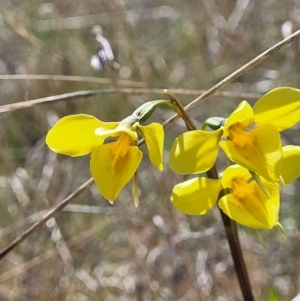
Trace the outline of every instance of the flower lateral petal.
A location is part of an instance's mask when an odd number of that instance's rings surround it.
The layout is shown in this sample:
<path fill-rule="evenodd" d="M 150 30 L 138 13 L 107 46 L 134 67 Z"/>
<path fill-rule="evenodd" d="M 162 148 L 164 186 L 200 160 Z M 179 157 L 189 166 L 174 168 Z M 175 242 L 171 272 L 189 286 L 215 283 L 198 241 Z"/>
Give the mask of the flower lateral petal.
<path fill-rule="evenodd" d="M 226 121 L 224 127 L 224 136 L 227 137 L 228 135 L 227 131 L 231 126 L 236 125 L 238 124 L 244 128 L 246 128 L 253 123 L 254 117 L 253 109 L 247 101 L 242 101 L 238 106 L 236 110 L 231 113 L 231 114 Z"/>
<path fill-rule="evenodd" d="M 170 151 L 169 162 L 170 168 L 175 172 L 182 175 L 200 173 L 208 171 L 214 164 L 217 158 L 218 154 L 218 143 L 220 139 L 222 134 L 222 130 L 220 129 L 215 131 L 209 132 L 201 130 L 198 130 L 186 132 L 177 137 L 174 142 Z"/>
<path fill-rule="evenodd" d="M 287 129 L 293 126 L 300 121 L 300 90 L 288 87 L 279 87 L 281 88 L 276 88 L 270 91 L 259 99 L 256 103 L 253 108 L 255 116 L 255 123 L 260 124 L 271 124 L 275 125 L 278 129 L 280 131 Z"/>
<path fill-rule="evenodd" d="M 218 196 L 222 188 L 221 180 L 211 179 L 202 177 L 198 177 L 178 184 L 174 186 L 171 196 L 171 201 L 175 208 L 179 211 L 185 214 L 192 215 L 202 215 L 206 213 L 216 204 Z"/>
<path fill-rule="evenodd" d="M 49 131 L 46 137 L 46 143 L 51 150 L 57 153 L 72 156 L 72 157 L 81 156 L 91 153 L 94 148 L 98 145 L 103 143 L 104 139 L 100 138 L 95 135 L 95 130 L 98 128 L 105 128 L 106 123 L 101 121 L 93 116 L 84 114 L 78 114 L 76 115 L 72 115 L 61 118 Z"/>
<path fill-rule="evenodd" d="M 131 180 L 139 165 L 142 159 L 142 153 L 137 146 L 131 146 L 127 153 L 122 159 L 118 161 L 117 169 L 113 166 L 114 158 L 114 154 L 111 148 L 113 143 L 109 143 L 107 144 L 101 145 L 94 149 L 91 156 L 90 165 L 91 172 L 94 179 L 95 183 L 103 197 L 108 200 L 112 202 L 117 198 L 121 191 L 127 183 Z"/>
<path fill-rule="evenodd" d="M 291 145 L 287 145 L 282 148 L 283 154 L 283 158 L 281 170 L 281 176 L 283 177 L 285 184 L 289 184 L 295 181 L 300 175 L 300 148 L 299 146 Z"/>
<path fill-rule="evenodd" d="M 274 183 L 278 182 L 280 174 L 280 170 L 282 158 L 281 142 L 279 133 L 276 127 L 270 124 L 263 124 L 253 129 L 249 132 L 253 134 L 253 141 L 242 146 L 236 144 L 232 141 L 229 140 L 220 142 L 219 144 L 230 160 L 248 169 L 257 173 L 262 176 L 267 180 Z"/>
<path fill-rule="evenodd" d="M 146 126 L 139 125 L 137 126 L 141 133 L 144 139 L 149 152 L 149 156 L 151 163 L 160 171 L 164 170 L 163 169 L 163 161 L 162 156 L 163 158 L 164 136 L 164 130 L 162 125 L 158 123 L 153 123 Z"/>

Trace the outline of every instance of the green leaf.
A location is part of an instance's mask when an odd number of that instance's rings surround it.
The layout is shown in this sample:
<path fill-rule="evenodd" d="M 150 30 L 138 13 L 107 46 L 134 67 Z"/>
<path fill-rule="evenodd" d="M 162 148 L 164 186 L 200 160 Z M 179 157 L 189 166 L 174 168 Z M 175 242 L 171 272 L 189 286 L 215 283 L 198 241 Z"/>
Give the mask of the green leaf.
<path fill-rule="evenodd" d="M 280 301 L 281 299 L 278 289 L 273 285 L 269 285 L 267 288 L 267 301 Z"/>

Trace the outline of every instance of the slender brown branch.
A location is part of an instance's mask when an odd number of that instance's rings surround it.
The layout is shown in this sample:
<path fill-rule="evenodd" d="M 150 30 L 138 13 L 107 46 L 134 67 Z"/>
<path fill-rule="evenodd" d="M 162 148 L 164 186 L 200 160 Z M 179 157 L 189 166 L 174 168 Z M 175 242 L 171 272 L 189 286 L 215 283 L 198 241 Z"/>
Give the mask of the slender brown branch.
<path fill-rule="evenodd" d="M 13 75 L 7 74 L 9 75 L 0 75 L 0 80 L 36 80 L 59 81 L 68 81 L 96 83 L 107 84 L 113 84 L 122 86 L 141 87 L 147 87 L 148 85 L 147 83 L 120 79 L 103 78 L 95 77 L 76 76 L 60 75 L 56 75 L 34 74 L 21 74 Z"/>
<path fill-rule="evenodd" d="M 0 113 L 2 113 L 14 111 L 20 109 L 28 108 L 38 104 L 45 104 L 50 102 L 54 102 L 63 100 L 67 100 L 85 97 L 89 97 L 94 96 L 100 94 L 105 94 L 110 92 L 110 89 L 106 90 L 97 90 L 79 91 L 52 96 L 41 98 L 25 101 L 0 106 Z"/>
<path fill-rule="evenodd" d="M 184 109 L 183 107 L 174 94 L 168 90 L 165 89 L 164 91 L 166 95 L 168 95 L 171 101 L 172 102 L 176 105 L 179 111 L 179 114 L 182 118 L 185 123 L 188 130 L 194 130 L 195 128 L 195 127 L 191 119 Z"/>
<path fill-rule="evenodd" d="M 300 29 L 288 37 L 282 40 L 262 53 L 246 64 L 228 76 L 208 90 L 195 99 L 184 108 L 186 112 L 188 112 L 201 103 L 210 96 L 214 94 L 219 90 L 233 81 L 251 69 L 255 66 L 263 61 L 268 58 L 275 53 L 292 42 L 300 36 Z M 167 128 L 177 120 L 181 117 L 178 114 L 171 117 L 163 123 L 166 128 Z"/>
<path fill-rule="evenodd" d="M 227 239 L 229 244 L 234 264 L 235 271 L 237 275 L 242 294 L 245 301 L 254 301 L 254 299 L 248 274 L 241 248 L 238 235 L 237 227 L 236 223 L 232 220 L 220 210 L 220 212 L 224 226 L 226 234 Z"/>
<path fill-rule="evenodd" d="M 54 247 L 39 255 L 33 258 L 28 261 L 18 265 L 12 269 L 11 269 L 0 274 L 0 283 L 4 282 L 13 277 L 20 274 L 58 254 L 59 253 L 58 248 Z M 118 217 L 112 221 L 103 225 L 103 222 L 97 224 L 91 228 L 87 229 L 83 231 L 77 235 L 69 239 L 66 243 L 69 248 L 70 248 L 83 241 L 88 239 L 92 236 L 106 228 L 111 225 L 117 222 L 122 218 Z M 124 216 L 121 217 L 124 218 Z"/>
<path fill-rule="evenodd" d="M 21 243 L 29 236 L 48 221 L 50 218 L 56 215 L 60 212 L 72 201 L 77 197 L 83 193 L 93 182 L 93 178 L 91 178 L 87 181 L 56 206 L 52 209 L 43 217 L 20 235 L 14 241 L 1 251 L 0 252 L 0 260 L 1 260 L 18 245 Z"/>
<path fill-rule="evenodd" d="M 17 110 L 31 107 L 40 104 L 53 103 L 59 101 L 65 101 L 73 99 L 79 99 L 83 97 L 89 97 L 97 95 L 112 94 L 155 94 L 161 94 L 166 90 L 155 88 L 112 88 L 110 89 L 92 90 L 71 92 L 58 95 L 51 96 L 30 100 L 0 106 L 0 114 Z M 235 98 L 252 98 L 256 99 L 261 95 L 256 93 L 242 93 L 238 92 L 222 91 L 224 92 L 215 93 L 215 96 L 219 96 Z M 201 93 L 205 92 L 205 90 L 196 90 L 178 89 L 174 89 L 173 92 L 178 94 L 185 95 L 198 95 Z"/>

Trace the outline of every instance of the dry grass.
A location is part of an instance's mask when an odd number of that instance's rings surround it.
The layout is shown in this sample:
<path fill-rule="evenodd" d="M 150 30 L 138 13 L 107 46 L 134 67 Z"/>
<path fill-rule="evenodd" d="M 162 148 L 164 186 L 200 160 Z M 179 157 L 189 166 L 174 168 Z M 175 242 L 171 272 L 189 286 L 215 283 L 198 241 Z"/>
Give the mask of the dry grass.
<path fill-rule="evenodd" d="M 74 159 L 55 155 L 45 146 L 44 138 L 50 126 L 58 117 L 81 112 L 94 115 L 105 121 L 122 120 L 144 101 L 167 98 L 162 91 L 166 88 L 175 93 L 183 105 L 188 105 L 191 101 L 268 48 L 282 40 L 291 23 L 293 32 L 299 28 L 299 1 L 204 0 L 180 1 L 92 1 L 65 0 L 44 4 L 42 0 L 20 1 L 3 0 L 0 4 L 0 142 L 0 218 L 1 250 L 5 247 L 90 178 L 87 157 Z M 127 187 L 113 206 L 101 197 L 94 185 L 89 186 L 60 213 L 32 234 L 0 262 L 0 300 L 74 300 L 78 301 L 95 300 L 180 300 L 240 300 L 241 298 L 220 218 L 217 210 L 203 217 L 187 217 L 175 211 L 168 200 L 172 187 L 183 178 L 172 173 L 167 166 L 168 152 L 175 136 L 184 131 L 183 123 L 178 121 L 166 130 L 165 154 L 165 170 L 160 174 L 150 165 L 146 154 L 139 171 L 140 207 L 135 210 L 131 196 L 131 187 Z M 287 232 L 286 240 L 275 230 L 262 233 L 269 250 L 264 250 L 250 230 L 240 228 L 242 245 L 256 300 L 291 300 L 300 290 L 299 197 L 300 187 L 298 183 L 286 188 L 282 195 L 281 221 Z M 209 116 L 225 116 L 243 99 L 252 100 L 273 87 L 285 85 L 299 87 L 300 56 L 300 39 L 294 42 L 248 71 L 217 94 L 191 110 L 190 115 L 198 126 Z M 118 62 L 123 66 L 119 73 L 108 69 L 103 75 L 94 73 L 88 63 L 96 47 L 89 29 L 93 24 L 100 24 L 111 43 Z M 284 134 L 284 143 L 300 144 L 299 126 Z M 164 122 L 173 116 L 171 112 L 159 110 L 153 117 L 155 121 Z M 222 168 L 227 162 L 220 160 L 217 167 Z"/>

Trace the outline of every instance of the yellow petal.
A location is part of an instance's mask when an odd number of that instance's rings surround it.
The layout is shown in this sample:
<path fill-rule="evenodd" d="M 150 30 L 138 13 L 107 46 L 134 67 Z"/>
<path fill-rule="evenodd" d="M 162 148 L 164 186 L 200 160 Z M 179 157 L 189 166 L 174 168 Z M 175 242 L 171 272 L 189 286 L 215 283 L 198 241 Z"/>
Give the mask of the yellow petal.
<path fill-rule="evenodd" d="M 267 180 L 273 182 L 278 182 L 280 174 L 281 161 L 282 159 L 281 142 L 278 130 L 274 125 L 269 124 L 265 124 L 257 127 L 250 131 L 253 135 L 254 139 L 252 143 L 247 143 L 242 146 L 237 145 L 231 141 L 221 141 L 219 144 L 230 160 L 248 169 L 257 173 L 262 176 Z"/>
<path fill-rule="evenodd" d="M 107 124 L 111 127 L 112 126 L 116 127 L 118 123 L 106 123 L 99 120 L 93 116 L 84 114 L 80 114 L 76 115 L 71 115 L 60 119 L 49 131 L 46 137 L 46 143 L 51 150 L 58 153 L 71 156 L 80 156 L 85 155 L 92 152 L 93 149 L 98 145 L 102 144 L 104 140 L 102 138 L 95 136 L 95 130 L 98 128 L 106 128 Z"/>
<path fill-rule="evenodd" d="M 192 174 L 205 172 L 209 170 L 214 164 L 216 160 L 218 153 L 218 142 L 220 139 L 222 134 L 222 130 L 221 129 L 211 132 L 198 130 L 187 132 L 181 135 L 176 138 L 170 151 L 169 162 L 170 168 L 175 172 L 179 174 Z"/>
<path fill-rule="evenodd" d="M 225 123 L 224 128 L 224 136 L 227 137 L 227 132 L 228 130 L 232 125 L 239 124 L 245 128 L 252 124 L 254 119 L 254 115 L 253 110 L 249 103 L 245 102 L 247 101 L 242 101 L 237 108 L 228 118 Z"/>
<path fill-rule="evenodd" d="M 251 175 L 246 169 L 236 165 L 227 168 L 224 172 L 222 182 L 224 188 L 229 188 L 231 192 L 220 199 L 218 204 L 222 211 L 232 219 L 245 226 L 256 229 L 270 229 L 276 225 L 278 221 L 278 215 L 280 202 L 279 199 L 279 189 L 277 184 L 272 184 L 261 178 L 263 185 L 268 191 L 271 197 L 269 199 L 262 191 L 255 181 L 251 181 Z"/>
<path fill-rule="evenodd" d="M 149 153 L 150 160 L 153 165 L 159 170 L 163 170 L 163 162 L 162 158 L 163 154 L 164 138 L 164 130 L 162 125 L 158 123 L 152 123 L 152 124 L 145 126 L 138 125 L 138 129 L 142 132 L 141 133 L 145 140 Z"/>
<path fill-rule="evenodd" d="M 90 167 L 95 183 L 104 198 L 110 201 L 114 201 L 118 196 L 123 188 L 130 180 L 134 175 L 142 159 L 142 154 L 137 146 L 131 146 L 126 155 L 123 159 L 118 162 L 117 168 L 113 167 L 112 163 L 114 159 L 113 154 L 111 147 L 113 143 L 107 143 L 109 144 L 100 145 L 94 149 L 91 156 Z"/>
<path fill-rule="evenodd" d="M 272 90 L 260 98 L 256 103 L 253 108 L 255 116 L 255 122 L 259 124 L 265 124 L 269 123 L 273 124 L 277 127 L 279 131 L 284 130 L 293 126 L 300 121 L 300 90 L 287 87 L 280 87 Z"/>
<path fill-rule="evenodd" d="M 176 185 L 173 189 L 171 197 L 171 201 L 176 209 L 185 214 L 192 215 L 202 215 L 208 212 L 215 204 L 217 200 L 219 193 L 222 188 L 220 180 L 217 180 L 205 178 L 195 178 Z"/>
<path fill-rule="evenodd" d="M 284 146 L 282 149 L 283 154 L 283 158 L 281 170 L 281 176 L 283 177 L 285 184 L 288 184 L 294 182 L 300 175 L 300 146 L 289 145 L 288 146 Z"/>

